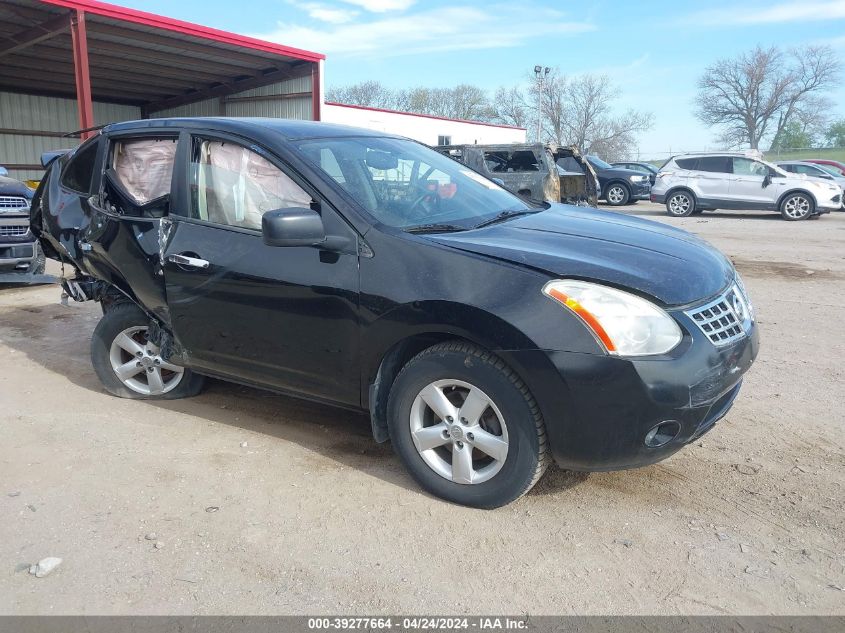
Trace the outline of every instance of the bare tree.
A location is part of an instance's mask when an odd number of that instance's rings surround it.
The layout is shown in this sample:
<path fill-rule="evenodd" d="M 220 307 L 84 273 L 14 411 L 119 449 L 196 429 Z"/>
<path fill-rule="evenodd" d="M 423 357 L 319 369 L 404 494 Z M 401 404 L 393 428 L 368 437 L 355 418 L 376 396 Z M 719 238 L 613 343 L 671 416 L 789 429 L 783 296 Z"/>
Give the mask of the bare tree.
<path fill-rule="evenodd" d="M 776 47 L 758 48 L 732 59 L 722 59 L 707 68 L 699 80 L 696 115 L 703 123 L 721 128 L 721 141 L 730 146 L 738 146 L 746 143 L 753 149 L 758 149 L 764 139 L 771 138 L 773 146 L 778 144 L 778 137 L 812 102 L 813 97 L 833 87 L 840 71 L 840 63 L 834 51 L 828 46 L 811 46 L 785 53 Z"/>
<path fill-rule="evenodd" d="M 523 92 L 517 87 L 501 87 L 496 90 L 491 103 L 491 119 L 502 124 L 520 127 L 527 127 L 529 122 L 530 112 L 530 107 Z"/>
<path fill-rule="evenodd" d="M 375 81 L 368 81 L 357 84 L 327 90 L 327 100 L 345 104 L 394 109 L 404 111 L 452 118 L 487 121 L 494 117 L 486 92 L 476 86 L 463 84 L 450 88 L 436 88 L 420 87 L 408 89 L 390 89 Z"/>
<path fill-rule="evenodd" d="M 598 154 L 611 161 L 627 157 L 636 143 L 638 134 L 649 129 L 652 125 L 653 118 L 651 114 L 630 109 L 621 114 L 614 112 L 613 103 L 620 95 L 619 89 L 615 87 L 607 76 L 588 74 L 568 78 L 556 69 L 541 82 L 536 83 L 534 89 L 536 102 L 542 117 L 544 140 L 550 140 L 559 144 L 576 145 L 585 153 Z"/>
<path fill-rule="evenodd" d="M 330 88 L 326 92 L 326 100 L 331 102 L 372 107 L 391 108 L 396 108 L 396 92 L 386 87 L 377 81 L 365 81 L 357 84 Z"/>

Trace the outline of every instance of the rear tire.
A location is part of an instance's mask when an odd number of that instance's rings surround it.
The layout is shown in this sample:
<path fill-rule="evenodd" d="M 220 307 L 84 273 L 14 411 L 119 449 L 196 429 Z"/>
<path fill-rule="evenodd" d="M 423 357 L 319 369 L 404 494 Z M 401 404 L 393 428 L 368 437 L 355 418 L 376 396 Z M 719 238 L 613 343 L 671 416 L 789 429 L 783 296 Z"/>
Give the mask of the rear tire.
<path fill-rule="evenodd" d="M 526 493 L 540 478 L 548 464 L 549 454 L 544 422 L 538 406 L 527 387 L 511 368 L 495 355 L 471 344 L 456 341 L 436 345 L 420 353 L 408 362 L 394 381 L 388 400 L 388 426 L 393 446 L 414 479 L 431 494 L 462 505 L 489 509 L 508 504 Z"/>
<path fill-rule="evenodd" d="M 666 201 L 666 207 L 668 215 L 675 217 L 688 217 L 696 211 L 696 204 L 694 196 L 688 191 L 684 190 L 680 190 L 670 194 Z"/>
<path fill-rule="evenodd" d="M 193 396 L 199 393 L 204 383 L 204 377 L 168 362 L 159 356 L 159 349 L 145 339 L 151 319 L 133 303 L 119 303 L 106 311 L 94 330 L 91 343 L 91 360 L 96 374 L 107 391 L 115 396 L 131 399 L 176 399 Z"/>
<path fill-rule="evenodd" d="M 795 192 L 787 195 L 780 204 L 780 211 L 783 218 L 788 221 L 799 221 L 804 220 L 813 215 L 815 208 L 814 202 L 807 194 Z"/>
<path fill-rule="evenodd" d="M 627 186 L 621 183 L 617 182 L 610 185 L 605 195 L 606 201 L 612 206 L 623 206 L 629 202 L 631 195 Z"/>

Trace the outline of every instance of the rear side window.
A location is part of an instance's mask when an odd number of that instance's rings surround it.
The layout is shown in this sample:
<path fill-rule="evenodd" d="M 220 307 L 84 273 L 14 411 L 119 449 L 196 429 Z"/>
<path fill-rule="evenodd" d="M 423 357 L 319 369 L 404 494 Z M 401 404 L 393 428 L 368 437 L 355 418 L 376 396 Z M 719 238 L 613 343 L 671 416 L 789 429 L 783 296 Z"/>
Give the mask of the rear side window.
<path fill-rule="evenodd" d="M 141 138 L 121 140 L 114 143 L 112 151 L 112 167 L 118 183 L 132 199 L 134 203 L 141 205 L 170 194 L 177 142 L 176 138 Z"/>
<path fill-rule="evenodd" d="M 720 156 L 715 156 L 711 157 L 700 157 L 697 169 L 699 171 L 725 173 L 730 173 L 731 171 L 730 157 Z"/>
<path fill-rule="evenodd" d="M 67 188 L 80 193 L 90 193 L 91 191 L 94 170 L 98 145 L 100 144 L 96 140 L 86 145 L 82 146 L 69 161 L 63 172 L 61 180 L 62 185 Z"/>
<path fill-rule="evenodd" d="M 693 170 L 697 169 L 697 164 L 699 159 L 695 158 L 687 158 L 683 159 L 676 159 L 676 164 L 681 168 L 687 170 Z"/>

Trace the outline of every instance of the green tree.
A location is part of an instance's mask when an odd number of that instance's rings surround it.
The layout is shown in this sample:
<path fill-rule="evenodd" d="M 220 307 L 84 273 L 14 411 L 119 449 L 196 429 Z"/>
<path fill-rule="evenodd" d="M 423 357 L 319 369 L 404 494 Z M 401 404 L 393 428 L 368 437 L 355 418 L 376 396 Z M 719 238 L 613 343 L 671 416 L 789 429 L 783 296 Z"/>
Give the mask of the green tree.
<path fill-rule="evenodd" d="M 845 119 L 840 119 L 840 120 L 832 122 L 826 131 L 825 136 L 827 143 L 829 146 L 838 148 L 845 147 Z"/>
<path fill-rule="evenodd" d="M 814 142 L 811 134 L 797 121 L 792 121 L 785 126 L 776 138 L 774 143 L 771 148 L 773 150 L 782 150 L 808 148 L 813 146 Z"/>

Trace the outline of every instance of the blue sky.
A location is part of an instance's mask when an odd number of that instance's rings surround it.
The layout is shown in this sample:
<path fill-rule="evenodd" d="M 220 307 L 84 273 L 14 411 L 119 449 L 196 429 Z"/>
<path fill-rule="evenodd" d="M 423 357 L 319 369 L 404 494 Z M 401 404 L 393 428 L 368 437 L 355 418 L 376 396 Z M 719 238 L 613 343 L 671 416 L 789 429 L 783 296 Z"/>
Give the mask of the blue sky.
<path fill-rule="evenodd" d="M 830 44 L 845 58 L 845 0 L 760 0 L 688 2 L 676 0 L 612 0 L 479 2 L 471 0 L 261 0 L 214 2 L 207 0 L 115 0 L 119 4 L 327 54 L 326 87 L 376 79 L 391 87 L 432 86 L 471 83 L 486 89 L 523 82 L 533 65 L 556 66 L 569 75 L 588 72 L 608 74 L 622 92 L 615 105 L 620 111 L 630 107 L 654 113 L 655 127 L 640 136 L 640 151 L 646 159 L 669 153 L 713 148 L 715 133 L 698 122 L 692 114 L 696 80 L 709 63 L 754 47 L 775 44 L 786 48 L 818 43 Z M 845 82 L 840 82 L 833 117 L 845 117 Z"/>

